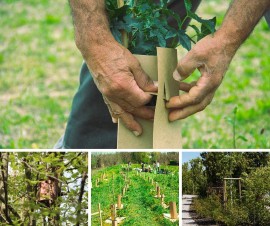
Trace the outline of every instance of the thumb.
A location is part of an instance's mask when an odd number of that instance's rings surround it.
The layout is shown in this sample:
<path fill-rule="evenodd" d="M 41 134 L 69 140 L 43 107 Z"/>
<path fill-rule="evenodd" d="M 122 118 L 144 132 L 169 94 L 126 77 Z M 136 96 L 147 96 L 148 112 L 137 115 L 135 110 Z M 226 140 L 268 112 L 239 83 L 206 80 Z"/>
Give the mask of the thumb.
<path fill-rule="evenodd" d="M 192 50 L 186 54 L 186 56 L 181 59 L 178 64 L 176 69 L 173 74 L 173 78 L 178 81 L 182 81 L 195 71 L 195 69 L 199 67 L 200 65 L 197 59 L 197 58 Z"/>
<path fill-rule="evenodd" d="M 140 64 L 139 64 L 132 68 L 132 72 L 135 80 L 138 85 L 143 91 L 148 92 L 157 92 L 158 88 L 157 82 L 152 80 L 143 69 L 142 69 Z"/>

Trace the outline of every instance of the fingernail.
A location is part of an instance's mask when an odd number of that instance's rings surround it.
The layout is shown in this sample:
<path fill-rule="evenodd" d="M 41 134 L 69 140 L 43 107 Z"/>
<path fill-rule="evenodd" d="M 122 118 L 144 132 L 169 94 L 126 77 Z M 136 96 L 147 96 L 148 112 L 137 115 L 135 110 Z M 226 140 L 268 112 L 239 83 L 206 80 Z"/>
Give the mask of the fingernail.
<path fill-rule="evenodd" d="M 158 87 L 158 81 L 153 81 L 154 86 Z"/>
<path fill-rule="evenodd" d="M 112 118 L 112 122 L 114 123 L 118 123 L 118 119 L 113 117 Z"/>
<path fill-rule="evenodd" d="M 180 75 L 176 69 L 173 73 L 173 78 L 177 81 L 181 81 L 182 79 Z"/>
<path fill-rule="evenodd" d="M 133 131 L 133 134 L 137 137 L 141 134 L 137 131 Z"/>

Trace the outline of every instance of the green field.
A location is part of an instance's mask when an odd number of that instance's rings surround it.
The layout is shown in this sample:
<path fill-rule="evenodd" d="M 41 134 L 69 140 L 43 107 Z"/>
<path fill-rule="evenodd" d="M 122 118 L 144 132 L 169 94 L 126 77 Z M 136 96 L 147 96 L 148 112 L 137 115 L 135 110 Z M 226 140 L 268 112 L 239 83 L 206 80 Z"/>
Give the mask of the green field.
<path fill-rule="evenodd" d="M 50 1 L 44 0 L 37 1 L 31 0 L 1 0 L 0 5 L 0 22 L 1 26 L 0 41 L 0 148 L 51 148 L 63 133 L 69 114 L 72 98 L 78 87 L 78 73 L 82 62 L 82 58 L 74 43 L 72 20 L 67 0 Z M 184 148 L 233 148 L 233 140 L 236 140 L 236 148 L 270 148 L 270 66 L 269 62 L 270 40 L 270 31 L 265 21 L 261 20 L 251 36 L 241 48 L 234 59 L 228 72 L 211 105 L 202 112 L 183 120 L 182 131 Z M 206 19 L 217 15 L 218 26 L 220 25 L 229 3 L 219 0 L 203 1 L 197 13 Z M 237 106 L 238 110 L 234 120 L 233 109 Z M 233 133 L 232 120 L 235 122 L 235 137 Z M 194 80 L 196 75 L 189 79 Z"/>
<path fill-rule="evenodd" d="M 160 199 L 155 198 L 156 192 L 155 188 L 156 182 L 160 188 L 160 192 L 165 195 L 164 201 L 167 205 L 171 201 L 176 202 L 177 208 L 179 213 L 179 168 L 171 166 L 161 168 L 167 169 L 172 173 L 167 175 L 163 174 L 145 173 L 146 172 L 138 173 L 133 169 L 141 167 L 138 165 L 132 164 L 133 170 L 129 171 L 123 169 L 121 165 L 109 167 L 98 170 L 92 170 L 91 209 L 92 214 L 98 212 L 98 203 L 100 203 L 103 212 L 102 215 L 103 222 L 110 217 L 110 205 L 117 202 L 117 198 L 119 194 L 122 194 L 123 188 L 126 184 L 129 184 L 129 188 L 122 199 L 124 206 L 122 210 L 117 211 L 117 216 L 121 216 L 126 218 L 121 225 L 125 225 L 142 226 L 149 225 L 153 226 L 178 225 L 179 221 L 172 223 L 168 220 L 163 218 L 163 213 L 169 213 L 169 209 L 164 209 L 161 205 Z M 92 226 L 99 225 L 99 215 L 93 215 L 91 220 Z M 104 180 L 101 179 L 104 172 L 106 176 Z M 96 187 L 97 180 L 99 178 L 98 187 Z M 154 182 L 152 185 L 152 178 Z"/>

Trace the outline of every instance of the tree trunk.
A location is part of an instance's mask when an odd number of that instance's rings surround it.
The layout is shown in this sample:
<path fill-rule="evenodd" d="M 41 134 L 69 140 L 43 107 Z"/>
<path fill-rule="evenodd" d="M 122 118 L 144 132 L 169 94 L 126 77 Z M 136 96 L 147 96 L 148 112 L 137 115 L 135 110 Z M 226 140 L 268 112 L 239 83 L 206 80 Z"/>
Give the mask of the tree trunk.
<path fill-rule="evenodd" d="M 33 202 L 36 195 L 34 192 L 34 190 L 33 186 L 28 182 L 33 180 L 33 176 L 31 170 L 28 166 L 28 162 L 29 163 L 27 159 L 23 159 L 24 162 L 25 176 L 27 180 L 26 192 L 28 197 L 29 197 L 28 200 L 29 203 Z M 36 221 L 33 217 L 33 215 L 34 209 L 32 208 L 28 209 L 24 212 L 24 219 L 28 219 L 29 221 L 29 225 L 32 226 L 36 226 Z M 32 153 L 29 153 L 29 155 L 32 155 Z"/>
<path fill-rule="evenodd" d="M 12 224 L 12 221 L 9 214 L 8 203 L 8 155 L 10 154 L 6 153 L 0 152 L 0 165 L 1 169 L 0 174 L 0 195 L 3 199 L 1 203 L 0 201 L 0 213 L 5 220 L 10 224 Z"/>
<path fill-rule="evenodd" d="M 83 172 L 81 184 L 79 197 L 78 200 L 77 215 L 77 221 L 76 226 L 79 226 L 80 224 L 80 218 L 82 206 L 81 207 L 84 191 L 84 189 L 87 177 L 87 172 Z"/>

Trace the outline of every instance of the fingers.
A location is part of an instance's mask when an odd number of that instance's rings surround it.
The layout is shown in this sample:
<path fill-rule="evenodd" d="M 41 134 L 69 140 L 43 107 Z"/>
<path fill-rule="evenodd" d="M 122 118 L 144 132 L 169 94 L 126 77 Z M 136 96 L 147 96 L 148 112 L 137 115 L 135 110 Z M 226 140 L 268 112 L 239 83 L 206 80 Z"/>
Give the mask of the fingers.
<path fill-rule="evenodd" d="M 173 121 L 186 118 L 187 117 L 191 115 L 201 111 L 205 109 L 211 102 L 213 98 L 214 94 L 214 93 L 215 92 L 211 93 L 207 96 L 199 103 L 194 105 L 190 105 L 185 107 L 181 109 L 172 110 L 169 114 L 169 121 Z"/>
<path fill-rule="evenodd" d="M 187 53 L 185 57 L 180 60 L 175 71 L 174 70 L 173 76 L 175 80 L 180 81 L 184 80 L 186 78 L 195 71 L 196 68 L 200 67 L 200 64 L 196 57 L 195 52 L 191 50 L 191 51 Z"/>
<path fill-rule="evenodd" d="M 190 83 L 180 82 L 179 83 L 179 89 L 185 92 L 189 92 L 191 88 L 195 86 L 197 83 L 198 82 L 194 81 Z"/>
<path fill-rule="evenodd" d="M 113 111 L 110 105 L 110 103 L 104 95 L 102 95 L 104 101 L 107 106 L 112 119 L 113 124 L 114 123 L 118 123 L 118 119 L 117 118 L 113 113 Z"/>
<path fill-rule="evenodd" d="M 175 96 L 170 99 L 166 104 L 166 107 L 169 108 L 183 108 L 187 106 L 192 105 L 198 104 L 205 98 L 206 94 L 200 87 L 196 86 L 193 86 L 188 93 L 185 93 L 179 96 Z"/>
<path fill-rule="evenodd" d="M 119 117 L 121 119 L 126 128 L 133 132 L 135 136 L 138 136 L 142 134 L 143 130 L 140 124 L 135 120 L 134 116 L 150 120 L 154 118 L 154 109 L 150 107 L 143 107 L 135 109 L 134 108 L 134 112 L 130 113 L 125 111 L 117 104 L 113 102 L 108 100 L 107 98 L 103 96 L 104 100 L 107 105 L 114 123 L 117 123 Z"/>
<path fill-rule="evenodd" d="M 132 114 L 125 112 L 123 112 L 119 117 L 122 121 L 126 128 L 133 132 L 134 135 L 137 136 L 141 135 L 143 131 L 142 128 L 142 127 L 134 118 Z"/>
<path fill-rule="evenodd" d="M 154 107 L 143 107 L 135 109 L 132 113 L 133 115 L 140 118 L 149 120 L 153 120 L 154 118 L 155 111 Z"/>
<path fill-rule="evenodd" d="M 137 62 L 134 63 L 131 68 L 134 78 L 137 84 L 143 91 L 148 92 L 156 92 L 158 91 L 158 87 L 157 82 L 152 80 L 144 71 L 141 67 L 140 63 L 135 59 Z"/>
<path fill-rule="evenodd" d="M 203 73 L 199 80 L 196 83 L 196 85 L 192 84 L 190 86 L 186 84 L 184 85 L 184 89 L 188 90 L 188 92 L 183 94 L 179 96 L 172 97 L 166 104 L 167 109 L 168 108 L 183 108 L 187 106 L 194 105 L 201 103 L 208 95 L 210 93 L 211 93 L 216 90 L 222 81 L 222 78 L 219 76 L 214 77 L 213 75 L 208 75 L 210 74 Z M 185 83 L 181 83 L 180 86 L 184 84 Z"/>

